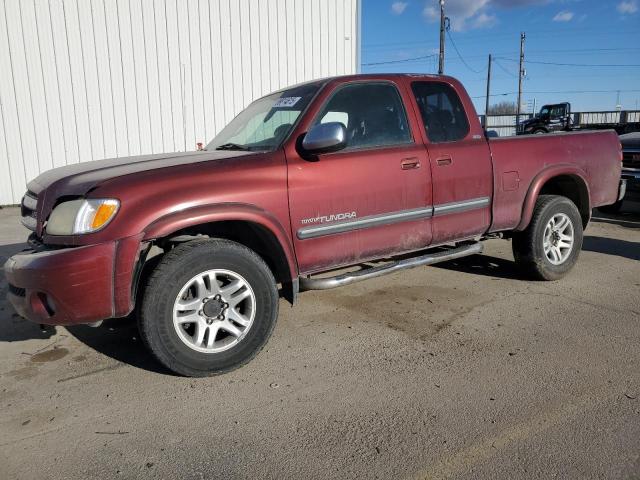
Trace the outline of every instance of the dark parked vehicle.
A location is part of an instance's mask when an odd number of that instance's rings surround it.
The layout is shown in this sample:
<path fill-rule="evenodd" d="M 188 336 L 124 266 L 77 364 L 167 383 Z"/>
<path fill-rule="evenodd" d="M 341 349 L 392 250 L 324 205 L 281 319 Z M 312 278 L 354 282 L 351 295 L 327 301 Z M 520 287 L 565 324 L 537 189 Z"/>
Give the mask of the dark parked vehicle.
<path fill-rule="evenodd" d="M 517 134 L 542 134 L 560 131 L 568 131 L 572 130 L 571 108 L 570 103 L 563 103 L 543 106 L 538 114 L 532 118 L 521 122 L 518 126 Z"/>
<path fill-rule="evenodd" d="M 400 270 L 480 253 L 483 239 L 499 236 L 511 238 L 515 260 L 522 270 L 539 279 L 558 280 L 576 264 L 592 208 L 618 201 L 622 152 L 614 131 L 570 133 L 549 137 L 486 139 L 468 93 L 458 81 L 447 76 L 383 74 L 328 78 L 291 87 L 256 100 L 243 111 L 201 151 L 150 155 L 80 163 L 45 172 L 30 183 L 22 204 L 22 223 L 31 230 L 30 249 L 10 258 L 4 266 L 9 286 L 8 298 L 19 314 L 38 323 L 70 325 L 126 316 L 136 308 L 142 340 L 157 359 L 168 368 L 183 375 L 199 376 L 228 371 L 250 361 L 265 345 L 278 317 L 279 291 L 293 303 L 301 290 L 328 289 Z"/>
<path fill-rule="evenodd" d="M 598 130 L 611 129 L 621 134 L 640 131 L 640 112 L 631 110 L 594 112 L 580 112 L 572 113 L 570 102 L 544 105 L 538 114 L 526 120 L 519 122 L 516 128 L 516 134 L 520 135 L 529 134 L 542 134 L 566 131 L 585 130 Z"/>
<path fill-rule="evenodd" d="M 600 210 L 610 213 L 615 213 L 620 210 L 624 201 L 629 200 L 640 202 L 640 132 L 625 134 L 620 136 L 620 140 L 623 152 L 623 158 L 622 179 L 626 181 L 626 193 L 622 199 L 611 205 L 601 207 Z"/>

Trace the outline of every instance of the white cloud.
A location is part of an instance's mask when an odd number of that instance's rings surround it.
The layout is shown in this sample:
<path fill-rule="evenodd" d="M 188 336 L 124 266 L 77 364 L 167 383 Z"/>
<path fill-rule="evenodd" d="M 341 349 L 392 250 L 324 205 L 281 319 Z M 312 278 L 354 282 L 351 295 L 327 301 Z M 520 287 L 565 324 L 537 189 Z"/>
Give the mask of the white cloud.
<path fill-rule="evenodd" d="M 392 3 L 391 8 L 393 14 L 397 15 L 401 15 L 405 10 L 408 5 L 408 2 L 397 1 Z"/>
<path fill-rule="evenodd" d="M 619 13 L 623 14 L 632 14 L 637 13 L 639 8 L 637 0 L 627 0 L 619 3 L 616 7 Z"/>
<path fill-rule="evenodd" d="M 490 2 L 490 0 L 450 0 L 445 3 L 445 14 L 450 18 L 451 28 L 455 31 L 464 30 L 467 26 L 467 22 L 479 14 Z M 428 1 L 426 6 L 423 11 L 423 15 L 430 21 L 439 21 L 440 15 L 439 7 L 433 6 L 434 2 Z"/>
<path fill-rule="evenodd" d="M 497 17 L 492 14 L 481 13 L 474 17 L 471 23 L 472 28 L 489 28 L 493 26 L 497 23 Z"/>
<path fill-rule="evenodd" d="M 451 28 L 455 31 L 477 28 L 489 28 L 495 25 L 498 21 L 497 15 L 491 11 L 497 9 L 504 9 L 547 4 L 552 0 L 446 0 L 445 7 L 445 15 L 450 18 Z M 426 0 L 425 6 L 423 10 L 423 15 L 428 21 L 433 22 L 439 21 L 440 16 L 440 12 L 438 4 L 435 0 Z"/>
<path fill-rule="evenodd" d="M 554 22 L 568 22 L 572 20 L 574 16 L 574 13 L 570 11 L 561 11 L 554 16 L 553 19 Z"/>

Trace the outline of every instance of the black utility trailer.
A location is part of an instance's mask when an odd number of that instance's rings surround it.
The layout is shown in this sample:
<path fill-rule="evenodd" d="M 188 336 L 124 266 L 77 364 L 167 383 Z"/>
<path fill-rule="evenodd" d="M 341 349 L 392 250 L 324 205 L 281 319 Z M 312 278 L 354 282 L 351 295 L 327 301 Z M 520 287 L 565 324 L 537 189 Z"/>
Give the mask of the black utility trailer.
<path fill-rule="evenodd" d="M 618 134 L 622 134 L 640 131 L 640 111 L 621 110 L 598 112 L 579 112 L 571 113 L 571 105 L 567 102 L 556 104 L 544 105 L 538 114 L 517 123 L 517 134 L 542 134 L 560 131 L 614 129 Z"/>

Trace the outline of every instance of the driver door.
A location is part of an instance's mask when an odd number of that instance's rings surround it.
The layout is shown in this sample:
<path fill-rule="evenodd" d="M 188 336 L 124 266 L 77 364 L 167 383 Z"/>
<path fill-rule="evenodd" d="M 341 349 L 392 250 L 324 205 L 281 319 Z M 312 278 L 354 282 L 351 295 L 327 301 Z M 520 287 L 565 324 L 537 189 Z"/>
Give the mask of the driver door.
<path fill-rule="evenodd" d="M 374 258 L 423 248 L 431 242 L 431 179 L 428 157 L 423 145 L 415 142 L 417 124 L 414 118 L 408 117 L 405 108 L 406 100 L 396 84 L 388 81 L 360 81 L 325 88 L 331 89 L 308 128 L 315 124 L 336 121 L 344 123 L 347 133 L 347 147 L 337 152 L 321 154 L 312 160 L 302 158 L 296 149 L 287 149 L 290 214 L 295 251 L 301 273 L 307 274 L 340 266 L 359 263 Z"/>

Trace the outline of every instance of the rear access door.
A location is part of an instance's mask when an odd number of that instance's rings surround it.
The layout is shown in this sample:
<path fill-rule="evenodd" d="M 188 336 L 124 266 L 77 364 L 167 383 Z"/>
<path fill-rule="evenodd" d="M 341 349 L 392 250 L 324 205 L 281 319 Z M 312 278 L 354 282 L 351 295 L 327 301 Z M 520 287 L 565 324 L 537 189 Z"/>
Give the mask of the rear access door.
<path fill-rule="evenodd" d="M 475 112 L 465 93 L 464 103 L 453 84 L 445 81 L 425 80 L 411 82 L 411 90 L 424 127 L 422 133 L 428 152 L 433 184 L 433 195 L 432 244 L 439 244 L 454 240 L 468 239 L 486 233 L 491 223 L 491 206 L 493 190 L 493 178 L 491 154 L 486 140 L 477 120 L 470 122 L 467 113 Z"/>

